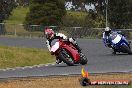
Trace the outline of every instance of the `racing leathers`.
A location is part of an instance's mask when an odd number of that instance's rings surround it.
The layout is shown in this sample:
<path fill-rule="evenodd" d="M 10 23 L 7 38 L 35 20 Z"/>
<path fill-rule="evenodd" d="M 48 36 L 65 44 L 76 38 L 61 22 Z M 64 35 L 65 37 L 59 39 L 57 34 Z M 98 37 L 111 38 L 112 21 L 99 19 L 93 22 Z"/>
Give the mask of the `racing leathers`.
<path fill-rule="evenodd" d="M 113 49 L 113 54 L 117 53 L 116 52 L 116 50 L 112 45 L 109 39 L 109 37 L 113 32 L 116 33 L 117 33 L 124 36 L 124 34 L 120 31 L 111 31 L 107 36 L 104 31 L 103 36 L 103 41 L 106 47 L 110 47 L 108 48 Z M 130 43 L 132 43 L 128 40 L 129 47 L 130 47 Z M 127 41 L 127 40 L 126 39 L 126 41 Z"/>
<path fill-rule="evenodd" d="M 107 35 L 104 31 L 103 36 L 103 41 L 106 47 L 110 47 L 108 48 L 112 49 L 112 54 L 116 54 L 116 49 L 115 51 L 114 47 L 112 47 L 112 45 L 109 39 L 109 37 L 112 32 L 111 32 L 108 34 Z"/>
<path fill-rule="evenodd" d="M 112 48 L 111 43 L 109 39 L 110 34 L 115 33 L 117 33 L 124 36 L 124 34 L 120 31 L 112 31 L 108 34 L 107 35 L 104 31 L 103 36 L 103 41 L 106 47 Z"/>
<path fill-rule="evenodd" d="M 110 33 L 106 35 L 104 31 L 103 36 L 103 41 L 106 47 L 107 47 L 111 48 L 111 44 L 109 39 Z"/>
<path fill-rule="evenodd" d="M 51 53 L 51 44 L 52 40 L 57 39 L 61 39 L 71 42 L 73 45 L 78 51 L 79 52 L 81 52 L 81 49 L 76 42 L 75 39 L 71 38 L 69 38 L 63 34 L 61 33 L 55 33 L 53 38 L 52 39 L 48 39 L 46 42 L 46 44 L 48 48 L 48 49 Z M 57 61 L 56 62 L 57 64 L 61 63 L 61 62 L 57 57 L 56 59 Z"/>

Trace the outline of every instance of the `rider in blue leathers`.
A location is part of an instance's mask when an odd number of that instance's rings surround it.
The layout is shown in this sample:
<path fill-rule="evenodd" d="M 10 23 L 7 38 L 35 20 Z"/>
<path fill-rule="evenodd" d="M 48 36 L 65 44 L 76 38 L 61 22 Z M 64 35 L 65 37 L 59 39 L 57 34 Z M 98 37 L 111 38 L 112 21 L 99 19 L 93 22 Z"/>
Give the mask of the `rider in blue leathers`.
<path fill-rule="evenodd" d="M 110 28 L 108 27 L 106 27 L 104 32 L 103 33 L 103 41 L 106 47 L 110 47 L 111 49 L 111 44 L 109 38 L 109 37 L 112 32 Z"/>
<path fill-rule="evenodd" d="M 113 54 L 117 53 L 116 52 L 114 48 L 113 48 L 111 43 L 109 39 L 110 34 L 114 31 L 110 31 L 112 30 L 108 27 L 106 27 L 104 32 L 103 33 L 103 41 L 106 47 L 109 47 L 111 49 L 113 49 L 112 55 Z"/>
<path fill-rule="evenodd" d="M 104 32 L 103 33 L 103 41 L 106 47 L 110 47 L 108 48 L 113 49 L 113 52 L 111 53 L 115 54 L 116 53 L 116 49 L 115 51 L 114 47 L 112 47 L 112 45 L 109 39 L 110 34 L 114 32 L 118 33 L 118 34 L 122 35 L 122 33 L 120 32 L 113 31 L 108 27 L 106 27 Z M 131 42 L 129 41 L 128 41 L 129 43 Z"/>

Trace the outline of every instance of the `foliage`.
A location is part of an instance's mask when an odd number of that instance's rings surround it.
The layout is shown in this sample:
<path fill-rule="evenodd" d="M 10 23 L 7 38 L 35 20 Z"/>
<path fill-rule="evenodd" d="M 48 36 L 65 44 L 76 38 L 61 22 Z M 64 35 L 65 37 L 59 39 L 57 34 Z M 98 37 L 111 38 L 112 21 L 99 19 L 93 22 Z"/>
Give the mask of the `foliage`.
<path fill-rule="evenodd" d="M 11 14 L 10 13 L 12 10 L 16 5 L 15 1 L 13 0 L 0 0 L 0 22 L 4 22 L 2 21 L 5 20 L 7 18 L 9 18 L 7 17 Z"/>
<path fill-rule="evenodd" d="M 0 0 L 0 23 L 1 23 L 6 19 L 8 18 L 11 13 L 12 9 L 16 6 L 16 4 L 14 0 Z M 0 34 L 5 34 L 6 31 L 4 25 L 0 24 Z"/>
<path fill-rule="evenodd" d="M 81 11 L 86 11 L 85 4 L 86 4 L 85 1 L 87 0 L 64 0 L 67 2 L 72 2 L 72 5 L 75 7 L 71 9 L 74 11 L 78 10 Z"/>
<path fill-rule="evenodd" d="M 132 17 L 131 19 L 132 13 L 132 5 L 131 7 L 132 1 L 130 3 L 130 0 L 126 1 L 127 0 L 118 0 L 118 2 L 114 0 L 110 0 L 108 8 L 110 9 L 108 9 L 109 13 L 108 11 L 109 15 L 108 13 L 109 18 L 109 22 L 111 26 L 111 27 L 118 28 L 128 28 L 128 27 L 132 22 Z"/>
<path fill-rule="evenodd" d="M 18 6 L 28 6 L 29 4 L 29 0 L 16 0 Z"/>
<path fill-rule="evenodd" d="M 105 26 L 105 20 L 104 16 L 100 15 L 97 15 L 96 13 L 96 19 L 94 21 L 94 27 L 97 28 L 104 28 Z"/>
<path fill-rule="evenodd" d="M 76 26 L 77 27 L 81 26 L 86 27 L 90 27 L 94 24 L 92 24 L 92 20 L 90 19 L 90 15 L 87 14 L 89 13 L 83 12 L 69 11 L 67 11 L 67 13 L 65 17 L 63 17 L 63 24 L 61 25 L 71 27 Z"/>
<path fill-rule="evenodd" d="M 82 8 L 81 11 L 86 11 L 84 12 L 88 14 L 87 15 L 85 19 L 89 20 L 89 21 L 88 23 L 87 21 L 85 25 L 85 22 L 84 25 L 86 26 L 86 24 L 87 24 L 93 24 L 89 26 L 97 28 L 100 27 L 102 28 L 105 27 L 105 21 L 104 14 L 105 16 L 104 12 L 105 11 L 101 12 L 103 10 L 101 9 L 105 7 L 104 1 L 102 4 L 100 1 L 101 0 L 95 1 L 97 0 L 66 0 L 68 3 L 68 1 L 72 1 L 73 5 L 77 8 L 74 9 L 81 8 Z M 84 10 L 84 7 L 86 9 L 85 5 L 88 5 L 86 6 L 93 4 L 95 7 L 95 9 Z"/>
<path fill-rule="evenodd" d="M 29 8 L 30 12 L 28 13 L 26 17 L 26 21 L 23 23 L 27 24 L 31 24 L 29 25 L 33 24 L 36 25 L 34 24 L 39 25 L 47 25 L 45 26 L 52 25 L 59 25 L 61 22 L 62 18 L 65 14 L 66 13 L 65 10 L 64 4 L 64 0 L 59 1 L 61 0 L 31 0 L 30 2 L 30 6 Z"/>
<path fill-rule="evenodd" d="M 105 21 L 106 11 L 106 5 L 108 8 L 108 18 L 109 26 L 113 28 L 128 28 L 132 27 L 130 26 L 132 23 L 132 17 L 131 19 L 132 13 L 132 0 L 117 0 L 119 1 L 113 0 L 65 0 L 68 1 L 72 1 L 74 6 L 77 6 L 78 8 L 82 6 L 82 4 L 87 5 L 91 5 L 92 3 L 95 7 L 96 8 L 91 10 L 93 10 L 91 14 L 97 14 L 96 17 L 97 15 L 96 19 L 96 23 L 100 22 Z M 106 26 L 103 23 L 102 27 Z M 95 26 L 98 27 L 98 26 L 99 25 Z M 102 18 L 103 15 L 103 20 Z M 100 18 L 101 16 L 101 20 Z"/>

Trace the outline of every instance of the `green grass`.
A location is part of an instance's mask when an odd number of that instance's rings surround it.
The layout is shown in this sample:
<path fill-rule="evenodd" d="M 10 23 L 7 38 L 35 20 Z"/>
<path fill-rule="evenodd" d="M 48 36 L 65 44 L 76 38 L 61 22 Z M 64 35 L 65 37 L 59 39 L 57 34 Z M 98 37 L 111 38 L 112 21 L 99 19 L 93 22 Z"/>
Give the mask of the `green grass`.
<path fill-rule="evenodd" d="M 11 14 L 13 15 L 10 15 L 8 19 L 4 21 L 7 23 L 14 24 L 22 24 L 24 22 L 26 15 L 29 11 L 29 7 L 16 7 L 12 12 Z"/>
<path fill-rule="evenodd" d="M 43 49 L 27 48 L 10 47 L 5 46 L 0 46 L 0 68 L 10 68 L 17 67 L 30 66 L 34 65 L 43 64 L 54 62 L 55 58 L 54 60 L 54 56 L 51 56 L 48 50 Z"/>
<path fill-rule="evenodd" d="M 39 37 L 43 35 L 43 33 L 38 31 L 39 32 L 30 32 L 25 30 L 23 25 L 17 25 L 19 24 L 23 24 L 24 21 L 27 13 L 29 12 L 29 7 L 19 7 L 21 6 L 17 7 L 11 12 L 12 16 L 11 14 L 8 19 L 4 21 L 6 23 L 5 26 L 7 34 L 8 35 L 15 35 L 15 28 L 16 30 L 16 35 L 19 36 L 34 37 Z"/>

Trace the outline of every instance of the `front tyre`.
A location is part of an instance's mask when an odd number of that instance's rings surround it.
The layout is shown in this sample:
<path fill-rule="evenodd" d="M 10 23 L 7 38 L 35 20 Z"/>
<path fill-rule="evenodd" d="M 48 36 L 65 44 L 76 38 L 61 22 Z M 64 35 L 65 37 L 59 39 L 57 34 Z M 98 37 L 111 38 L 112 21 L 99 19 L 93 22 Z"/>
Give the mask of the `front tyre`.
<path fill-rule="evenodd" d="M 132 55 L 132 53 L 131 48 L 128 53 L 128 54 Z"/>
<path fill-rule="evenodd" d="M 87 64 L 88 61 L 86 57 L 83 53 L 80 53 L 80 64 L 84 65 Z"/>
<path fill-rule="evenodd" d="M 132 53 L 129 47 L 125 45 L 122 45 L 121 47 L 124 53 L 132 54 Z"/>
<path fill-rule="evenodd" d="M 69 52 L 64 49 L 63 48 L 59 54 L 59 59 L 61 60 L 69 66 L 73 66 L 74 64 L 74 60 L 73 59 L 69 54 Z"/>

